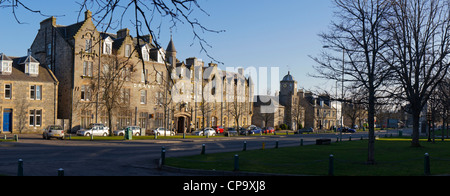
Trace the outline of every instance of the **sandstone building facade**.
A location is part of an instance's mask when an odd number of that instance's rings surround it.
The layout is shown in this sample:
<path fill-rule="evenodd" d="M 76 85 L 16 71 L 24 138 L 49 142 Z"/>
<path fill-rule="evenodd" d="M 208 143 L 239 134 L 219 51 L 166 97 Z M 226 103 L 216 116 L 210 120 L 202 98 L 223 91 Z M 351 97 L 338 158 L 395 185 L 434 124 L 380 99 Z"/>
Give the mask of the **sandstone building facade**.
<path fill-rule="evenodd" d="M 0 116 L 1 133 L 42 133 L 42 130 L 48 125 L 56 124 L 57 118 L 58 81 L 51 71 L 42 65 L 34 58 L 30 55 L 23 57 L 8 57 L 6 54 L 0 53 Z"/>
<path fill-rule="evenodd" d="M 152 36 L 132 37 L 128 29 L 120 29 L 116 34 L 98 31 L 92 19 L 91 11 L 86 11 L 84 20 L 74 24 L 66 26 L 56 24 L 56 18 L 52 17 L 41 22 L 39 30 L 31 47 L 31 54 L 56 75 L 60 83 L 58 93 L 58 119 L 67 119 L 68 123 L 67 127 L 73 131 L 86 127 L 91 123 L 103 123 L 107 125 L 111 122 L 111 129 L 115 130 L 128 125 L 136 125 L 148 130 L 163 127 L 181 132 L 212 126 L 232 126 L 232 113 L 227 104 L 219 101 L 205 103 L 196 92 L 205 89 L 214 80 L 220 79 L 221 83 L 231 83 L 235 86 L 244 86 L 250 89 L 251 85 L 249 80 L 242 75 L 223 72 L 226 77 L 207 77 L 205 73 L 211 67 L 217 71 L 217 65 L 211 64 L 206 67 L 202 61 L 195 58 L 186 59 L 186 62 L 178 60 L 175 45 L 171 39 L 166 49 L 156 47 L 152 42 Z M 251 125 L 252 105 L 250 101 L 253 96 L 251 90 L 244 90 L 240 92 L 233 90 L 232 94 L 242 95 L 245 99 L 243 106 L 245 112 L 239 113 L 239 125 Z M 174 92 L 179 92 L 176 96 L 181 95 L 185 99 L 179 100 L 174 99 Z M 216 91 L 213 86 L 209 92 Z"/>

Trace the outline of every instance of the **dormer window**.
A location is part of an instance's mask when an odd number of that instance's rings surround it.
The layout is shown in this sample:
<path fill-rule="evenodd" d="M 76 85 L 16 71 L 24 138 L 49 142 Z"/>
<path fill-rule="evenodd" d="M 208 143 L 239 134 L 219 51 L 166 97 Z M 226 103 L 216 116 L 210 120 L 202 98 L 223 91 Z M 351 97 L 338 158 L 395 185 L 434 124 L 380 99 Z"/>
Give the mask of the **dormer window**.
<path fill-rule="evenodd" d="M 39 73 L 39 62 L 31 56 L 28 56 L 24 62 L 21 64 L 24 64 L 24 67 L 25 73 L 31 76 L 37 76 Z"/>
<path fill-rule="evenodd" d="M 148 46 L 146 45 L 142 47 L 142 56 L 144 61 L 150 61 L 149 50 Z"/>
<path fill-rule="evenodd" d="M 12 65 L 13 61 L 8 57 L 2 53 L 0 55 L 0 72 L 3 74 L 11 74 L 12 70 Z"/>
<path fill-rule="evenodd" d="M 4 61 L 2 61 L 1 66 L 2 64 L 1 71 L 2 73 L 9 74 L 12 72 L 12 62 Z"/>
<path fill-rule="evenodd" d="M 157 62 L 159 63 L 163 63 L 165 62 L 164 57 L 165 59 L 165 53 L 164 49 L 161 48 L 158 52 Z"/>
<path fill-rule="evenodd" d="M 109 37 L 108 37 L 104 40 L 103 49 L 103 54 L 111 55 L 112 54 L 112 50 L 113 40 Z"/>

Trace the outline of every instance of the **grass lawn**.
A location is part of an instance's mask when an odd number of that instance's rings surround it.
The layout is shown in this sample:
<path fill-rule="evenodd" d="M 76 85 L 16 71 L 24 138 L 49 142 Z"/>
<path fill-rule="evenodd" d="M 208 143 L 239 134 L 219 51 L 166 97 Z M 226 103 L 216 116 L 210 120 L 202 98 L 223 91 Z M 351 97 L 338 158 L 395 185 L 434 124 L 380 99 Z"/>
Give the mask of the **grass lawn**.
<path fill-rule="evenodd" d="M 166 158 L 166 165 L 184 168 L 233 171 L 234 165 L 234 155 L 239 154 L 240 171 L 269 173 L 311 175 L 328 175 L 328 158 L 331 153 L 335 158 L 335 162 L 334 172 L 336 176 L 419 176 L 424 175 L 424 154 L 429 152 L 431 159 L 431 175 L 450 174 L 450 141 L 442 142 L 438 141 L 434 144 L 426 142 L 421 142 L 422 147 L 418 148 L 410 147 L 410 139 L 395 139 L 389 138 L 385 139 L 377 140 L 375 144 L 375 155 L 376 165 L 366 165 L 368 140 L 334 143 L 330 145 L 320 146 L 315 145 L 250 151 L 201 155 L 189 157 L 171 158 Z"/>

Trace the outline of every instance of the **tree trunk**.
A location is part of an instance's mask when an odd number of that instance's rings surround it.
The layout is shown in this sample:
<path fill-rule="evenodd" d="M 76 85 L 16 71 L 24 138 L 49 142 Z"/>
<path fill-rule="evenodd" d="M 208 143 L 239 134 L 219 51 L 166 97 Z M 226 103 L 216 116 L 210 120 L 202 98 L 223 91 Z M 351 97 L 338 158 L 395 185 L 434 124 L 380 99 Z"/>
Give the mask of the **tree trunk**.
<path fill-rule="evenodd" d="M 112 125 L 112 110 L 109 110 L 107 111 L 108 115 L 108 124 L 109 128 L 108 133 L 109 131 L 109 136 L 112 136 L 112 128 L 113 130 Z"/>
<path fill-rule="evenodd" d="M 369 133 L 368 151 L 368 155 L 367 164 L 373 165 L 374 163 L 375 165 L 375 125 L 374 127 L 375 120 L 374 115 L 375 117 L 375 94 L 373 89 L 370 89 L 369 92 L 369 109 L 368 113 Z"/>
<path fill-rule="evenodd" d="M 421 146 L 419 140 L 420 132 L 419 134 L 420 118 L 420 110 L 416 108 L 415 109 L 413 105 L 412 111 L 413 119 L 413 128 L 412 139 L 411 146 L 414 147 L 419 147 Z"/>

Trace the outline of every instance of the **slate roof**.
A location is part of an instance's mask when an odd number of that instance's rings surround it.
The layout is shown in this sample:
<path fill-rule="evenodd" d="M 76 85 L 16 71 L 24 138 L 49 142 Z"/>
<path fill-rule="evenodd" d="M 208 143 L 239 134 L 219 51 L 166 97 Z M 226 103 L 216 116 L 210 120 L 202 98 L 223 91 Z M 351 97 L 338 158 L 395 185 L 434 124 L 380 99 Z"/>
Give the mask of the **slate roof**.
<path fill-rule="evenodd" d="M 53 77 L 53 75 L 50 70 L 44 67 L 40 66 L 39 67 L 39 74 L 36 76 L 31 76 L 27 75 L 24 71 L 24 65 L 23 65 L 26 61 L 37 62 L 38 62 L 36 59 L 31 56 L 19 57 L 9 57 L 3 54 L 0 56 L 4 56 L 13 61 L 12 70 L 12 71 L 10 75 L 4 75 L 0 74 L 0 80 L 13 81 L 18 81 L 39 82 L 57 82 L 56 78 Z"/>

